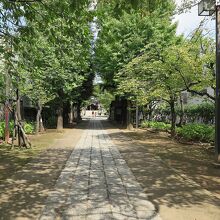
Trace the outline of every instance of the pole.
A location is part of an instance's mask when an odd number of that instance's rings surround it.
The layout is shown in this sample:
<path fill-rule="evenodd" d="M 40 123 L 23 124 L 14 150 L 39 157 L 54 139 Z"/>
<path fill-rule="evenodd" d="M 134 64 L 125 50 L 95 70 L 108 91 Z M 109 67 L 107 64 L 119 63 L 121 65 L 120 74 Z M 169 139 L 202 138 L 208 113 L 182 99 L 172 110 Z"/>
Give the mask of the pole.
<path fill-rule="evenodd" d="M 220 163 L 220 6 L 218 3 L 216 6 L 216 101 L 215 126 L 215 146 L 216 162 L 219 163 Z"/>

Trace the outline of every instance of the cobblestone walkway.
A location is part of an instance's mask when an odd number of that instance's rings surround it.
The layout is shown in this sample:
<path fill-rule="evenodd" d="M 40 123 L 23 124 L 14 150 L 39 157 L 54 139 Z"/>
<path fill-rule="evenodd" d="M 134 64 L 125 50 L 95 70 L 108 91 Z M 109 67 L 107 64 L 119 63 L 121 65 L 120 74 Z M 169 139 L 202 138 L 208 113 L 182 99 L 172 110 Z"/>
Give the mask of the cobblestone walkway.
<path fill-rule="evenodd" d="M 92 220 L 101 220 L 115 219 L 119 220 L 130 219 L 137 219 L 158 220 L 162 219 L 157 214 L 156 210 L 153 204 L 147 200 L 146 196 L 142 191 L 142 189 L 136 180 L 117 148 L 112 142 L 107 134 L 107 131 L 103 130 L 100 120 L 91 120 L 89 124 L 89 128 L 85 130 L 80 140 L 68 160 L 57 182 L 53 191 L 48 198 L 45 206 L 39 219 L 44 220 L 60 219 L 71 220 L 85 219 Z"/>

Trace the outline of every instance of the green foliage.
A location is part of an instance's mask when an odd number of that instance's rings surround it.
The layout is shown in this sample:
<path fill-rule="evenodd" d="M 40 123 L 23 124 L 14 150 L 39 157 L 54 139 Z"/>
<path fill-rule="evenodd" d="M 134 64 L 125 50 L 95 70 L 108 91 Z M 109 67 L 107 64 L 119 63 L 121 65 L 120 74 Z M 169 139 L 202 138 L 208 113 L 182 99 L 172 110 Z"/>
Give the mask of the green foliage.
<path fill-rule="evenodd" d="M 120 2 L 112 0 L 110 3 L 103 1 L 98 5 L 98 20 L 100 27 L 99 37 L 96 44 L 95 51 L 95 61 L 97 72 L 100 73 L 107 87 L 114 87 L 118 84 L 113 80 L 118 71 L 130 62 L 133 58 L 138 57 L 145 51 L 145 45 L 151 42 L 154 42 L 158 35 L 161 40 L 170 37 L 164 31 L 168 26 L 169 32 L 173 32 L 170 27 L 171 22 L 170 21 L 171 14 L 173 10 L 173 1 L 144 1 L 140 0 L 136 1 L 127 1 L 121 0 Z M 131 87 L 129 83 L 127 87 Z"/>
<path fill-rule="evenodd" d="M 159 0 L 155 1 L 149 0 L 100 0 L 98 6 L 99 12 L 102 12 L 103 14 L 107 14 L 112 17 L 119 18 L 124 12 L 128 13 L 137 12 L 142 14 L 142 16 L 146 16 L 151 15 L 156 11 L 160 11 L 161 15 L 164 12 L 168 13 L 169 12 L 171 13 L 174 8 L 174 5 L 172 1 L 167 1 Z"/>
<path fill-rule="evenodd" d="M 203 103 L 195 105 L 188 105 L 184 106 L 184 111 L 183 113 L 184 117 L 187 121 L 188 122 L 192 122 L 200 120 L 202 120 L 202 122 L 206 124 L 210 123 L 209 124 L 214 122 L 215 111 L 215 107 L 214 103 L 210 102 L 203 102 Z M 167 116 L 171 115 L 170 107 L 167 105 L 160 105 L 154 111 L 154 113 L 158 114 L 161 116 Z M 179 105 L 176 108 L 176 112 L 178 116 L 182 116 L 182 111 Z"/>
<path fill-rule="evenodd" d="M 109 111 L 111 103 L 114 99 L 114 96 L 109 92 L 105 91 L 99 95 L 98 98 L 101 104 L 107 112 L 108 111 Z"/>
<path fill-rule="evenodd" d="M 33 134 L 35 130 L 35 124 L 32 122 L 25 122 L 24 125 L 24 130 L 26 134 Z"/>
<path fill-rule="evenodd" d="M 149 121 L 144 121 L 141 123 L 141 127 L 144 128 L 153 128 L 157 130 L 167 131 L 170 130 L 171 126 L 170 124 L 167 124 L 163 122 Z"/>
<path fill-rule="evenodd" d="M 3 37 L 6 46 L 0 48 L 7 65 L 6 69 L 10 70 L 10 79 L 13 86 L 12 92 L 18 88 L 21 95 L 27 95 L 34 103 L 38 103 L 42 106 L 53 100 L 55 106 L 60 106 L 65 102 L 80 103 L 92 94 L 93 81 L 95 71 L 101 75 L 107 88 L 117 89 L 117 93 L 141 105 L 145 105 L 152 101 L 159 101 L 164 100 L 174 106 L 181 90 L 195 91 L 202 96 L 206 95 L 212 99 L 209 95 L 201 92 L 204 88 L 211 86 L 215 87 L 214 65 L 215 59 L 215 45 L 213 39 L 202 36 L 202 30 L 198 29 L 188 40 L 181 37 L 176 37 L 176 25 L 171 22 L 174 9 L 174 1 L 153 0 L 98 0 L 97 11 L 89 11 L 89 5 L 92 1 L 86 0 L 73 1 L 67 0 L 50 0 L 43 2 L 36 2 L 30 5 L 23 2 L 15 2 L 3 0 L 0 5 L 1 16 L 0 25 L 0 33 Z M 91 42 L 93 36 L 90 30 L 89 24 L 95 17 L 100 31 L 95 46 L 95 54 L 93 54 Z M 110 93 L 105 92 L 99 97 L 106 109 L 112 97 Z M 196 110 L 208 120 L 213 116 L 210 107 Z M 0 102 L 3 98 L 4 76 L 0 73 Z M 14 100 L 14 93 L 10 98 Z M 195 114 L 190 110 L 188 114 Z"/>
<path fill-rule="evenodd" d="M 185 41 L 180 37 L 176 37 L 174 32 L 175 28 L 173 25 L 167 26 L 157 30 L 152 42 L 150 41 L 145 47 L 141 55 L 134 58 L 115 74 L 115 80 L 118 84 L 117 90 L 119 95 L 126 95 L 128 99 L 135 100 L 141 105 L 145 105 L 153 101 L 164 101 L 170 105 L 172 130 L 171 131 L 173 137 L 175 134 L 175 124 L 176 119 L 175 114 L 175 109 L 180 92 L 186 90 L 189 92 L 193 91 L 202 96 L 205 96 L 212 100 L 215 100 L 213 96 L 206 92 L 202 92 L 205 88 L 210 87 L 214 88 L 215 80 L 213 64 L 214 64 L 214 45 L 213 40 L 202 36 L 201 32 L 196 32 L 190 40 L 185 39 Z M 201 53 L 201 47 L 203 51 Z"/>
<path fill-rule="evenodd" d="M 71 99 L 77 99 L 81 93 L 79 89 L 91 73 L 89 69 L 91 56 L 90 43 L 91 36 L 88 23 L 89 15 L 85 12 L 89 9 L 83 6 L 80 13 L 73 8 L 71 2 L 67 0 L 63 2 L 57 1 L 48 1 L 43 7 L 41 4 L 35 5 L 36 9 L 44 12 L 46 16 L 49 16 L 49 21 L 37 16 L 35 19 L 27 17 L 26 19 L 28 31 L 22 31 L 21 33 L 22 37 L 17 41 L 16 48 L 19 55 L 20 89 L 26 94 L 35 102 L 39 101 L 42 105 L 53 99 L 58 98 L 63 101 Z M 54 12 L 51 15 L 50 6 Z M 27 79 L 29 83 L 27 87 Z M 61 12 L 63 15 L 59 16 Z"/>
<path fill-rule="evenodd" d="M 4 138 L 5 136 L 5 122 L 3 121 L 1 122 L 0 123 L 0 138 Z M 12 121 L 10 121 L 9 124 L 9 130 L 11 136 L 13 133 L 14 126 L 14 122 Z"/>
<path fill-rule="evenodd" d="M 35 130 L 35 126 L 33 122 L 25 122 L 23 126 L 24 127 L 24 131 L 28 134 L 33 134 Z M 5 134 L 5 122 L 3 121 L 1 122 L 0 123 L 0 138 L 4 138 Z M 12 136 L 13 135 L 14 123 L 15 122 L 11 121 L 9 122 L 9 126 L 10 136 Z"/>
<path fill-rule="evenodd" d="M 203 124 L 187 124 L 188 125 L 184 125 L 182 128 L 178 128 L 177 131 L 178 136 L 179 136 L 186 140 L 191 141 L 211 142 L 215 141 L 214 140 L 215 132 L 214 126 L 210 126 Z"/>
<path fill-rule="evenodd" d="M 101 86 L 102 85 L 97 85 L 96 87 L 95 85 L 94 91 L 94 95 L 96 96 L 100 103 L 102 107 L 105 107 L 103 108 L 107 111 L 109 111 L 110 105 L 111 103 L 114 99 L 114 95 L 110 92 L 106 90 L 102 91 Z"/>
<path fill-rule="evenodd" d="M 179 91 L 180 91 L 184 88 L 184 84 L 180 75 L 177 75 L 175 68 L 172 62 L 176 58 L 170 55 L 170 51 L 173 45 L 178 45 L 181 41 L 181 37 L 176 37 L 175 32 L 176 26 L 165 20 L 165 22 L 161 24 L 160 20 L 155 19 L 156 24 L 153 30 L 152 35 L 146 43 L 139 56 L 134 57 L 130 62 L 123 66 L 123 68 L 115 75 L 115 79 L 118 84 L 118 93 L 122 95 L 122 94 L 127 95 L 129 99 L 136 99 L 140 104 L 144 105 L 148 103 L 153 100 L 159 100 L 163 99 L 169 102 L 170 99 L 175 100 Z"/>
<path fill-rule="evenodd" d="M 0 122 L 0 137 L 3 138 L 5 134 L 5 123 L 4 122 Z"/>
<path fill-rule="evenodd" d="M 209 122 L 213 121 L 215 114 L 215 107 L 214 103 L 210 103 L 206 102 L 198 105 L 189 106 L 184 109 L 184 113 L 187 117 L 191 117 L 194 120 L 200 118 L 202 118 L 204 122 L 208 123 Z"/>
<path fill-rule="evenodd" d="M 73 101 L 74 103 L 87 98 L 91 93 L 92 82 L 94 77 L 94 72 L 91 67 L 92 58 L 91 43 L 92 35 L 90 29 L 89 22 L 94 18 L 94 13 L 89 13 L 89 0 L 72 1 L 68 0 L 61 1 L 57 0 L 49 0 L 45 2 L 28 4 L 3 0 L 0 5 L 1 16 L 0 25 L 0 35 L 3 34 L 3 38 L 7 45 L 10 45 L 10 50 L 4 50 L 4 57 L 10 70 L 10 80 L 13 86 L 13 92 L 18 88 L 21 96 L 28 96 L 34 104 L 43 106 L 51 101 L 68 102 Z M 2 74 L 0 74 L 0 90 L 2 86 Z M 12 94 L 10 98 L 14 98 L 15 94 Z M 0 94 L 0 102 L 1 100 L 1 92 Z"/>
<path fill-rule="evenodd" d="M 203 124 L 198 124 L 192 123 L 194 124 L 188 124 L 181 127 L 179 127 L 176 129 L 177 135 L 178 137 L 182 138 L 187 141 L 193 141 L 210 142 L 214 142 L 215 130 L 214 126 L 211 126 Z M 151 128 L 162 131 L 169 131 L 171 127 L 171 125 L 163 122 L 149 121 L 143 121 L 141 125 L 142 128 Z"/>

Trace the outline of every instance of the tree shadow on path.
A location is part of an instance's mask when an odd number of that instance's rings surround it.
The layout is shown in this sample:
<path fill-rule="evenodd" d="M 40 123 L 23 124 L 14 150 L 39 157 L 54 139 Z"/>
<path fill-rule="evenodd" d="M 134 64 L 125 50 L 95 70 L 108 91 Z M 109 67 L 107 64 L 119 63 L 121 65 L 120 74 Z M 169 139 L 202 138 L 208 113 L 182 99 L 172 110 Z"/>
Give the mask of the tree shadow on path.
<path fill-rule="evenodd" d="M 145 192 L 154 203 L 156 203 L 159 208 L 164 210 L 164 219 L 175 219 L 175 211 L 177 213 L 176 217 L 183 216 L 183 219 L 213 219 L 220 220 L 220 208 L 220 187 L 219 183 L 220 171 L 211 166 L 211 156 L 194 146 L 185 146 L 175 142 L 163 135 L 161 136 L 155 133 L 151 133 L 144 131 L 140 138 L 136 132 L 123 131 L 116 128 L 107 122 L 103 122 L 103 126 L 108 128 L 109 134 L 134 174 L 138 182 L 140 182 Z M 189 212 L 191 212 L 191 217 Z"/>
<path fill-rule="evenodd" d="M 9 173 L 8 178 L 1 182 L 0 189 L 0 219 L 4 220 L 13 219 L 37 219 L 41 212 L 41 211 L 45 204 L 48 194 L 52 191 L 58 177 L 59 177 L 60 173 L 69 157 L 73 149 L 75 144 L 79 139 L 81 135 L 82 130 L 86 127 L 88 123 L 84 122 L 79 126 L 75 129 L 70 129 L 63 135 L 62 139 L 58 139 L 51 147 L 43 151 L 38 155 L 22 167 L 13 175 Z M 12 163 L 16 158 L 12 157 L 7 159 Z"/>

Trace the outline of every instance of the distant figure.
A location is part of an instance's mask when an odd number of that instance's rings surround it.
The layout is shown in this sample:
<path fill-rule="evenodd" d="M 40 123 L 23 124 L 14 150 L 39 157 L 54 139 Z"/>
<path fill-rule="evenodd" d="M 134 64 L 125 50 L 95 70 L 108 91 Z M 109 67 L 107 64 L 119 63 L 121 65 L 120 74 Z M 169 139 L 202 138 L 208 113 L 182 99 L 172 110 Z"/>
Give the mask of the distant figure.
<path fill-rule="evenodd" d="M 92 117 L 94 117 L 94 111 L 92 111 Z"/>
<path fill-rule="evenodd" d="M 95 118 L 96 116 L 96 111 L 95 113 Z"/>

